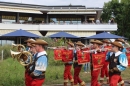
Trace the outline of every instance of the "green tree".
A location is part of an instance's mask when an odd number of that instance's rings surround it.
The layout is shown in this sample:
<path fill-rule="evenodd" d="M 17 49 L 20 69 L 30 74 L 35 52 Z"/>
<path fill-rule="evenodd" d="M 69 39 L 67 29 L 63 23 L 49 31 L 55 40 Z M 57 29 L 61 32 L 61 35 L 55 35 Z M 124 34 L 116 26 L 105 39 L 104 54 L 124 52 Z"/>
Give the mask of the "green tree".
<path fill-rule="evenodd" d="M 113 0 L 111 1 L 107 2 L 109 3 L 104 3 L 103 12 L 101 16 L 101 17 L 104 22 L 108 22 L 108 21 L 111 17 L 112 11 L 114 14 L 115 18 L 114 19 L 118 26 L 118 29 L 115 33 L 115 34 L 120 35 L 126 37 L 130 39 L 130 33 L 129 35 L 130 29 L 130 16 L 129 18 L 130 12 L 130 0 L 121 0 L 120 4 L 119 1 L 120 0 Z"/>

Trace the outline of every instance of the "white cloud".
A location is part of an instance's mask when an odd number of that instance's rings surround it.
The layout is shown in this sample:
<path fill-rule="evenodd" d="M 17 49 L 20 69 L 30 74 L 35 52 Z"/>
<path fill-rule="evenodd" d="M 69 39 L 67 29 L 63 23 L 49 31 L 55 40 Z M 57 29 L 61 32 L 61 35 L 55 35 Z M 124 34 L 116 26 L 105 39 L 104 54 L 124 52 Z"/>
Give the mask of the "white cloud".
<path fill-rule="evenodd" d="M 85 5 L 87 7 L 103 7 L 104 2 L 107 2 L 111 0 L 0 0 L 2 1 L 11 2 L 22 3 L 20 2 L 24 3 L 31 4 L 46 5 L 69 5 L 71 3 L 73 5 Z"/>

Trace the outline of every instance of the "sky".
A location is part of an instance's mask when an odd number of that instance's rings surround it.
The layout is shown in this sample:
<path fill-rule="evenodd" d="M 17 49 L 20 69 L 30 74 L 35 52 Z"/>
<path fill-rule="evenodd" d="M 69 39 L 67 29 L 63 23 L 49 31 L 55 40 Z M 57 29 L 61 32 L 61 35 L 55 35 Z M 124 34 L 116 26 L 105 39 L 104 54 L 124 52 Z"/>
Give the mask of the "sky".
<path fill-rule="evenodd" d="M 87 7 L 98 7 L 102 8 L 104 4 L 104 2 L 107 2 L 111 0 L 0 0 L 1 1 L 9 2 L 22 3 L 31 4 L 44 5 L 69 5 L 71 2 L 71 5 L 85 5 Z"/>

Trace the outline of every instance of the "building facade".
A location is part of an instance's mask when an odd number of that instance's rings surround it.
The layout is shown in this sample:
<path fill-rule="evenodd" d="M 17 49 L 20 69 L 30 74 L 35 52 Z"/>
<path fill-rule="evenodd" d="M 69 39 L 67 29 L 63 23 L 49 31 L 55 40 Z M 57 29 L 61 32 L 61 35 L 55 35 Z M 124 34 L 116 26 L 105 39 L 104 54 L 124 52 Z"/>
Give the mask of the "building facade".
<path fill-rule="evenodd" d="M 109 25 L 111 24 L 105 24 L 101 21 L 100 17 L 102 10 L 102 8 L 88 8 L 84 6 L 80 5 L 74 5 L 58 6 L 54 6 L 36 5 L 19 3 L 1 2 L 0 3 L 0 35 L 2 35 L 13 31 L 17 29 L 20 29 L 27 30 L 41 36 L 48 36 L 60 31 L 64 31 L 77 36 L 82 37 L 87 37 L 103 31 L 116 31 L 117 29 L 117 25 L 115 24 Z M 96 20 L 100 20 L 100 23 L 96 24 Z"/>

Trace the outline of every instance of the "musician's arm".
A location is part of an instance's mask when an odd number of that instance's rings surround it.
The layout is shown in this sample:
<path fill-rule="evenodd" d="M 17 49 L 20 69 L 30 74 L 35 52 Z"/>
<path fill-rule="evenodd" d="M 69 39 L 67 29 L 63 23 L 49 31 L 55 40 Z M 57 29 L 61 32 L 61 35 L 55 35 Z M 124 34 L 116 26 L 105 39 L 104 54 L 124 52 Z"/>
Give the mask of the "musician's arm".
<path fill-rule="evenodd" d="M 120 71 L 123 71 L 127 68 L 128 64 L 127 56 L 123 53 L 119 56 L 119 63 L 121 64 L 117 65 L 117 69 Z"/>
<path fill-rule="evenodd" d="M 78 62 L 77 59 L 76 49 L 75 51 L 74 49 L 74 56 L 73 60 L 76 64 Z"/>
<path fill-rule="evenodd" d="M 45 56 L 43 56 L 39 58 L 36 63 L 35 70 L 33 72 L 34 76 L 38 76 L 42 74 L 43 71 L 46 71 L 47 65 L 47 57 Z"/>
<path fill-rule="evenodd" d="M 111 52 L 107 52 L 106 57 L 106 61 L 109 61 L 110 55 L 113 53 Z"/>
<path fill-rule="evenodd" d="M 129 53 L 129 51 L 125 48 L 124 47 L 122 52 L 127 53 Z"/>

